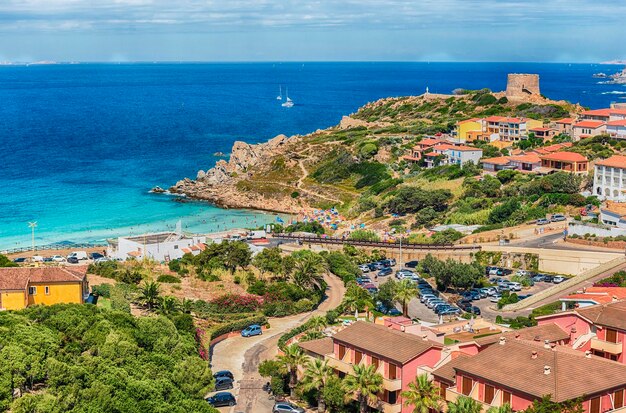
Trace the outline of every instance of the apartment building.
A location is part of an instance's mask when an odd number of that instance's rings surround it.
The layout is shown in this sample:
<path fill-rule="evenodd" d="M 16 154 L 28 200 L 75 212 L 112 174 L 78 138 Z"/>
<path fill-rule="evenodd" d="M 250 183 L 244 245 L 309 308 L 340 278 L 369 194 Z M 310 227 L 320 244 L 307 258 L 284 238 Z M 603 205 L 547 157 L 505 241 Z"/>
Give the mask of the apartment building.
<path fill-rule="evenodd" d="M 606 132 L 607 125 L 606 122 L 597 120 L 583 120 L 574 124 L 572 128 L 572 138 L 576 141 L 583 139 L 600 135 Z"/>
<path fill-rule="evenodd" d="M 548 168 L 554 170 L 576 173 L 588 173 L 589 167 L 589 163 L 588 159 L 579 153 L 563 151 L 564 152 L 557 152 L 539 156 L 542 163 L 542 168 Z"/>
<path fill-rule="evenodd" d="M 570 118 L 564 118 L 554 122 L 556 130 L 557 130 L 558 134 L 563 134 L 570 135 L 571 137 L 573 124 L 575 123 L 574 119 Z"/>
<path fill-rule="evenodd" d="M 607 159 L 601 160 L 596 162 L 594 168 L 594 181 L 593 192 L 600 200 L 609 200 L 619 202 L 626 202 L 626 156 L 620 155 L 615 155 Z"/>
<path fill-rule="evenodd" d="M 607 122 L 606 127 L 606 133 L 613 138 L 618 139 L 626 139 L 626 119 L 621 119 L 619 120 L 615 120 Z"/>
<path fill-rule="evenodd" d="M 403 332 L 384 326 L 361 321 L 357 321 L 329 338 L 305 342 L 298 344 L 309 356 L 326 359 L 328 363 L 340 377 L 353 373 L 353 366 L 359 364 L 374 365 L 376 369 L 383 377 L 383 391 L 379 396 L 379 401 L 371 406 L 384 413 L 413 413 L 413 406 L 405 406 L 402 401 L 401 392 L 408 389 L 408 384 L 413 381 L 418 374 L 418 369 L 425 367 L 433 368 L 440 360 L 443 345 L 427 338 Z"/>
<path fill-rule="evenodd" d="M 490 408 L 509 404 L 514 411 L 525 410 L 536 400 L 548 395 L 556 402 L 564 402 L 581 398 L 584 413 L 600 413 L 624 411 L 626 383 L 626 365 L 614 362 L 586 353 L 576 351 L 564 346 L 554 346 L 500 337 L 497 343 L 472 356 L 459 356 L 433 372 L 434 381 L 439 387 L 447 402 L 452 402 L 463 396 L 471 397 L 481 405 L 483 413 Z"/>

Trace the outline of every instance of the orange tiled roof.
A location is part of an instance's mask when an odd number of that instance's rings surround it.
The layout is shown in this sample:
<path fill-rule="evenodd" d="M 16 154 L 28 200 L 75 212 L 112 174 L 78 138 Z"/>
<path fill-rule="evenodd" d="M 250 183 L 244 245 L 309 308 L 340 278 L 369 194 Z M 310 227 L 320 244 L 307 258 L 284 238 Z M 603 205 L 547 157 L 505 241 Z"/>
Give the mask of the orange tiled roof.
<path fill-rule="evenodd" d="M 616 120 L 607 122 L 607 126 L 626 126 L 626 119 L 622 120 Z"/>
<path fill-rule="evenodd" d="M 588 161 L 586 157 L 578 153 L 565 151 L 563 152 L 557 152 L 544 155 L 541 156 L 541 159 L 551 160 L 555 161 L 572 162 L 583 162 Z"/>
<path fill-rule="evenodd" d="M 609 158 L 598 161 L 594 164 L 601 166 L 604 166 L 620 168 L 626 168 L 626 156 L 622 155 L 614 155 Z"/>
<path fill-rule="evenodd" d="M 594 121 L 588 120 L 586 121 L 582 121 L 575 124 L 574 123 L 574 127 L 583 128 L 592 128 L 594 129 L 600 127 L 604 125 L 604 123 L 600 121 Z"/>
<path fill-rule="evenodd" d="M 626 109 L 613 108 L 615 109 L 611 109 L 610 112 L 611 115 L 626 115 Z"/>
<path fill-rule="evenodd" d="M 602 109 L 590 110 L 582 112 L 583 117 L 584 116 L 602 116 L 609 117 L 611 112 L 615 109 L 605 108 L 607 109 Z"/>
<path fill-rule="evenodd" d="M 482 150 L 480 148 L 472 147 L 464 145 L 460 145 L 458 146 L 454 146 L 451 148 L 450 149 L 461 151 L 478 151 Z"/>
<path fill-rule="evenodd" d="M 504 120 L 508 118 L 501 116 L 491 116 L 486 118 L 485 117 L 485 121 L 492 122 L 499 122 Z"/>
<path fill-rule="evenodd" d="M 442 143 L 442 140 L 433 138 L 425 138 L 416 144 L 419 145 L 435 145 L 439 143 Z"/>
<path fill-rule="evenodd" d="M 556 123 L 561 124 L 571 124 L 575 121 L 571 118 L 562 118 L 564 119 L 557 120 Z"/>
<path fill-rule="evenodd" d="M 532 128 L 528 130 L 531 131 L 535 131 L 544 132 L 554 130 L 553 128 L 545 127 L 536 127 L 538 128 Z"/>
<path fill-rule="evenodd" d="M 510 162 L 510 158 L 506 156 L 500 156 L 502 157 L 497 157 L 489 158 L 481 160 L 481 161 L 484 165 L 486 163 L 491 164 L 502 165 L 506 165 Z"/>
<path fill-rule="evenodd" d="M 538 154 L 534 153 L 527 153 L 529 154 L 525 154 L 517 156 L 510 157 L 511 162 L 512 161 L 526 163 L 538 163 L 542 162 Z"/>
<path fill-rule="evenodd" d="M 57 282 L 83 282 L 86 276 L 87 266 L 78 266 L 76 267 L 14 267 L 0 268 L 0 290 L 25 290 L 29 282 L 37 283 L 46 282 L 54 283 Z"/>
<path fill-rule="evenodd" d="M 470 119 L 462 120 L 456 123 L 459 125 L 466 123 L 472 122 L 476 122 L 482 119 L 478 118 L 472 118 Z"/>

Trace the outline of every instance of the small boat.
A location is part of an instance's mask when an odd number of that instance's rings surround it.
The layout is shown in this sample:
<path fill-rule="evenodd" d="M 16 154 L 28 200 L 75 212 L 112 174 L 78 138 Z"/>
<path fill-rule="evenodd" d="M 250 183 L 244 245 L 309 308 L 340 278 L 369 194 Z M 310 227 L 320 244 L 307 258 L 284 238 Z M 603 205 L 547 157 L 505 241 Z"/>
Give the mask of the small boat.
<path fill-rule="evenodd" d="M 293 107 L 294 105 L 293 101 L 289 98 L 288 93 L 288 89 L 286 89 L 286 101 L 283 103 L 282 104 L 283 107 Z"/>
<path fill-rule="evenodd" d="M 282 100 L 282 87 L 283 86 L 279 85 L 279 95 L 275 98 L 278 100 Z"/>

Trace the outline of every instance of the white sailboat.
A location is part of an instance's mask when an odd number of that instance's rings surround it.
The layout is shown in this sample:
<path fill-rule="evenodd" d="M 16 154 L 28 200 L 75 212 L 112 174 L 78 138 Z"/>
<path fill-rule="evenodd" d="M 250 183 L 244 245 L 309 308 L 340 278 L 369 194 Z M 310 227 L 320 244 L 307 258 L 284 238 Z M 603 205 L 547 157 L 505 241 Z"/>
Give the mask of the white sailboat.
<path fill-rule="evenodd" d="M 282 87 L 283 86 L 279 85 L 279 95 L 275 98 L 278 100 L 282 100 Z"/>
<path fill-rule="evenodd" d="M 286 101 L 280 106 L 287 107 L 293 107 L 294 105 L 293 101 L 289 98 L 288 94 L 288 90 L 286 87 Z"/>

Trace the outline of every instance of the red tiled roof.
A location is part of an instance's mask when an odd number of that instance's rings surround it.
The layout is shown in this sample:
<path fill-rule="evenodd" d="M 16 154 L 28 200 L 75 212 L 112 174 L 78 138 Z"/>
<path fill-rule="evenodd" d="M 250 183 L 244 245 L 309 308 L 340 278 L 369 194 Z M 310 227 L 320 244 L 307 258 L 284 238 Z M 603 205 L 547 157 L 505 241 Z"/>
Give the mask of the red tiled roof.
<path fill-rule="evenodd" d="M 333 351 L 333 340 L 329 337 L 325 337 L 325 338 L 307 341 L 298 343 L 298 346 L 304 350 L 321 356 L 332 353 Z"/>
<path fill-rule="evenodd" d="M 575 312 L 595 324 L 608 327 L 616 328 L 622 330 L 626 330 L 626 301 L 620 301 L 612 303 L 592 306 L 577 309 Z"/>
<path fill-rule="evenodd" d="M 435 145 L 439 143 L 442 143 L 442 140 L 433 138 L 425 138 L 416 144 L 419 145 Z"/>
<path fill-rule="evenodd" d="M 450 148 L 449 149 L 461 151 L 481 151 L 481 149 L 480 148 L 465 146 L 467 145 L 461 145 L 457 146 L 454 146 Z"/>
<path fill-rule="evenodd" d="M 475 122 L 481 120 L 480 118 L 472 118 L 470 119 L 462 120 L 457 123 L 457 124 L 461 125 L 462 124 L 470 122 Z"/>
<path fill-rule="evenodd" d="M 564 119 L 557 120 L 556 123 L 561 124 L 571 124 L 575 121 L 571 118 L 562 118 Z"/>
<path fill-rule="evenodd" d="M 622 155 L 614 155 L 610 157 L 596 162 L 595 165 L 612 167 L 619 168 L 626 168 L 626 156 Z"/>
<path fill-rule="evenodd" d="M 510 160 L 515 162 L 530 163 L 538 163 L 542 162 L 538 154 L 534 153 L 529 153 L 527 154 L 510 157 Z"/>
<path fill-rule="evenodd" d="M 87 266 L 79 266 L 77 267 L 16 267 L 0 268 L 0 290 L 25 290 L 29 282 L 37 283 L 48 282 L 52 283 L 69 282 L 83 282 L 86 276 Z"/>
<path fill-rule="evenodd" d="M 582 112 L 583 117 L 584 116 L 598 116 L 609 117 L 611 112 L 615 109 L 605 108 L 607 109 L 602 109 L 590 110 Z"/>
<path fill-rule="evenodd" d="M 533 131 L 544 132 L 554 130 L 553 128 L 545 127 L 536 127 L 538 128 L 533 128 L 529 129 L 529 131 Z"/>
<path fill-rule="evenodd" d="M 492 122 L 498 122 L 502 121 L 506 119 L 506 117 L 498 116 L 491 116 L 486 118 L 485 117 L 485 121 Z"/>
<path fill-rule="evenodd" d="M 626 119 L 622 120 L 618 120 L 610 121 L 607 123 L 607 126 L 626 126 Z"/>
<path fill-rule="evenodd" d="M 481 160 L 483 164 L 487 163 L 488 164 L 505 165 L 509 163 L 510 159 L 509 157 L 505 156 L 500 156 L 502 157 L 497 157 L 489 158 Z"/>
<path fill-rule="evenodd" d="M 626 115 L 626 109 L 616 108 L 614 108 L 610 110 L 610 114 L 613 115 Z"/>
<path fill-rule="evenodd" d="M 557 152 L 544 155 L 539 158 L 543 159 L 556 161 L 571 162 L 581 162 L 588 161 L 586 157 L 578 153 L 565 151 L 563 152 Z"/>
<path fill-rule="evenodd" d="M 583 128 L 591 128 L 595 129 L 604 125 L 604 122 L 587 120 L 588 121 L 582 121 L 575 124 L 574 123 L 574 127 Z"/>
<path fill-rule="evenodd" d="M 439 143 L 432 148 L 436 150 L 442 151 L 455 148 L 455 146 L 447 143 Z"/>

